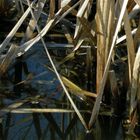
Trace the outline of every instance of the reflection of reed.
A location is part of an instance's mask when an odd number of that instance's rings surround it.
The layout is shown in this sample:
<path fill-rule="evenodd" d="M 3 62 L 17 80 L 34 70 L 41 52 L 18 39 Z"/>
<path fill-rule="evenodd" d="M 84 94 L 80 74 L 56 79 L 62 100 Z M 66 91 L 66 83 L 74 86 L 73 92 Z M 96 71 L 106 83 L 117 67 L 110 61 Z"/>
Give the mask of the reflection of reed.
<path fill-rule="evenodd" d="M 36 135 L 37 133 L 38 140 L 40 140 L 40 139 L 42 135 L 40 123 L 40 114 L 33 113 L 32 116 L 33 114 L 33 122 L 35 123 L 33 123 L 35 127 Z M 38 106 L 36 104 L 32 104 L 31 107 L 36 108 Z"/>
<path fill-rule="evenodd" d="M 11 119 L 11 113 L 8 113 L 7 115 L 5 127 L 4 132 L 4 139 L 6 139 L 7 140 L 7 139 L 9 135 L 9 131 L 10 127 L 9 128 L 11 121 L 12 117 Z"/>

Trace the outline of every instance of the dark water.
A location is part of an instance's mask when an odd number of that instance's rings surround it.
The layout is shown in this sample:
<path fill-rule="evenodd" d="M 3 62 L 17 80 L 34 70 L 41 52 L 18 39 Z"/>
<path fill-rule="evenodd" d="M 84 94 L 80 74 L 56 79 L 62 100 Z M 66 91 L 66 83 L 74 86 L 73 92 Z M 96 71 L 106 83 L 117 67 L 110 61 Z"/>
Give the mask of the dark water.
<path fill-rule="evenodd" d="M 27 114 L 23 114 L 5 113 L 0 119 L 0 139 L 3 140 L 84 140 L 88 139 L 89 140 L 125 140 L 124 132 L 120 118 L 113 118 L 105 116 L 99 116 L 95 126 L 93 127 L 91 132 L 87 133 L 75 113 L 70 114 L 68 113 L 53 113 L 31 114 L 33 113 Z M 69 103 L 63 93 L 61 86 L 53 72 L 48 71 L 45 65 L 49 64 L 48 59 L 44 52 L 40 47 L 36 45 L 22 58 L 22 62 L 25 62 L 28 69 L 28 71 L 26 74 L 24 69 L 22 72 L 22 79 L 26 81 L 27 73 L 33 74 L 33 78 L 28 83 L 24 85 L 23 89 L 19 91 L 20 93 L 20 97 L 14 100 L 4 100 L 4 104 L 11 104 L 22 99 L 25 99 L 29 97 L 34 97 L 40 94 L 40 102 L 30 103 L 32 102 L 25 103 L 25 105 L 20 107 L 27 108 L 38 108 L 41 106 L 44 108 L 62 108 L 66 106 L 69 107 Z M 90 120 L 90 115 L 85 115 L 86 120 Z M 15 69 L 11 69 L 9 73 L 11 76 L 14 70 Z M 63 105 L 62 97 L 65 101 Z"/>
<path fill-rule="evenodd" d="M 92 132 L 87 134 L 85 130 L 75 115 L 71 118 L 70 115 L 55 114 L 38 115 L 28 114 L 7 114 L 4 118 L 3 122 L 1 125 L 1 138 L 11 140 L 39 140 L 37 139 L 44 140 L 62 140 L 64 139 L 69 140 L 73 139 L 74 140 L 87 140 L 85 139 L 92 140 L 124 140 L 124 132 L 120 120 L 116 118 L 112 118 L 103 116 L 99 117 L 94 128 L 93 128 Z M 63 122 L 62 120 L 63 117 Z"/>

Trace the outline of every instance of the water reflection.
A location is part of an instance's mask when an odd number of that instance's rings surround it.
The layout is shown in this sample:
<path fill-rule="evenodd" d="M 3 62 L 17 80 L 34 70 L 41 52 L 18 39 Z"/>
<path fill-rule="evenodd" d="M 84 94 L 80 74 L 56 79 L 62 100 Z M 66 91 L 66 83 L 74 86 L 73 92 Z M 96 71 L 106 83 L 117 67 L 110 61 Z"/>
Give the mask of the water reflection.
<path fill-rule="evenodd" d="M 91 132 L 87 134 L 81 123 L 78 119 L 76 114 L 57 113 L 53 114 L 49 113 L 37 114 L 12 114 L 8 113 L 3 119 L 1 124 L 0 125 L 0 136 L 1 140 L 72 140 L 70 139 L 77 140 L 86 140 L 84 139 L 93 140 L 124 140 L 124 132 L 122 126 L 121 120 L 118 118 L 113 118 L 106 116 L 99 116 L 95 126 L 94 127 Z"/>
<path fill-rule="evenodd" d="M 87 140 L 85 139 L 92 140 L 124 140 L 124 136 L 121 121 L 120 119 L 103 116 L 99 116 L 97 121 L 91 132 L 87 134 L 81 123 L 77 117 L 76 113 L 41 113 L 19 114 L 5 114 L 1 119 L 0 128 L 0 139 L 3 140 Z M 71 109 L 71 106 L 64 95 L 61 87 L 54 73 L 50 73 L 45 66 L 49 61 L 44 57 L 42 50 L 36 46 L 37 53 L 32 53 L 32 49 L 29 54 L 27 53 L 24 57 L 27 63 L 28 71 L 35 76 L 27 82 L 29 76 L 24 72 L 22 75 L 22 79 L 24 83 L 21 93 L 20 101 L 28 100 L 28 103 L 24 104 L 24 107 L 29 108 L 56 108 Z M 76 102 L 77 107 L 85 110 L 90 108 L 90 106 L 76 99 L 75 95 L 73 98 Z M 18 98 L 15 98 L 3 104 L 6 106 L 13 103 Z M 91 114 L 81 114 L 86 117 L 84 119 L 88 122 Z M 9 73 L 12 75 L 12 69 Z M 19 109 L 19 106 L 15 107 Z M 19 93 L 19 90 L 16 91 Z M 93 101 L 90 102 L 93 103 Z M 9 86 L 12 87 L 14 86 Z"/>

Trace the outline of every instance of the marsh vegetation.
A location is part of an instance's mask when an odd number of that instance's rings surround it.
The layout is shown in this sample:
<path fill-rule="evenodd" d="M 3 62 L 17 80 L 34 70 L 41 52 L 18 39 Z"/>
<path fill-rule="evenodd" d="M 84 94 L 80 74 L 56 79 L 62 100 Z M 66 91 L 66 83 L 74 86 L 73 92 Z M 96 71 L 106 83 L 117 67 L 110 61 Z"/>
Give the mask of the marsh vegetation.
<path fill-rule="evenodd" d="M 1 28 L 0 33 L 0 139 L 4 140 L 21 139 L 40 139 L 38 140 L 73 139 L 81 140 L 87 139 L 106 140 L 111 139 L 121 140 L 128 139 L 138 139 L 140 130 L 140 83 L 139 79 L 140 59 L 140 50 L 139 46 L 140 40 L 140 4 L 139 0 L 48 0 L 0 0 L 0 24 Z"/>

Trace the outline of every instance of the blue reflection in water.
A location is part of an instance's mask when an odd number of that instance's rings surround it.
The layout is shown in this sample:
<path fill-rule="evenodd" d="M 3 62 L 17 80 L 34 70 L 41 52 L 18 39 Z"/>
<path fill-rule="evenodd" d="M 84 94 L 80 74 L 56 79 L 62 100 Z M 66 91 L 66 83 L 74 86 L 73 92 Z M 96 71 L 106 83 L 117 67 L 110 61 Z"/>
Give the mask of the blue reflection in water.
<path fill-rule="evenodd" d="M 60 140 L 64 139 L 69 140 L 87 140 L 85 139 L 92 140 L 123 140 L 124 136 L 121 122 L 118 118 L 114 118 L 102 116 L 99 116 L 95 126 L 94 127 L 92 132 L 87 134 L 81 123 L 77 118 L 77 117 L 73 119 L 73 115 L 68 114 L 66 115 L 58 113 L 49 114 L 47 113 L 43 113 L 46 115 L 40 114 L 36 115 L 36 118 L 35 115 L 33 120 L 33 114 L 9 114 L 5 115 L 2 124 L 1 130 L 2 134 L 1 134 L 4 139 L 11 140 Z M 28 68 L 29 73 L 34 73 L 35 77 L 33 79 L 30 84 L 32 88 L 36 89 L 37 93 L 44 95 L 51 98 L 52 97 L 56 99 L 58 99 L 63 96 L 62 95 L 62 89 L 60 90 L 56 90 L 56 87 L 60 85 L 54 73 L 49 71 L 46 70 L 48 69 L 44 66 L 49 63 L 47 58 L 44 54 L 44 51 L 36 46 L 35 45 L 33 50 L 36 50 L 37 52 L 29 57 L 26 61 Z M 26 75 L 24 73 L 23 75 L 23 79 L 26 79 Z M 30 107 L 30 104 L 27 104 L 23 107 Z M 40 134 L 37 132 L 41 132 L 41 134 L 40 139 L 38 135 L 38 134 Z M 45 71 L 45 74 L 38 76 L 39 74 L 44 73 Z M 25 55 L 29 55 L 28 53 Z M 59 107 L 63 107 L 61 106 L 59 105 Z M 32 51 L 31 49 L 30 54 Z M 36 119 L 37 121 L 34 120 Z"/>
<path fill-rule="evenodd" d="M 10 115 L 5 116 L 4 120 L 3 121 L 3 130 L 5 138 L 7 135 L 7 140 L 24 140 L 22 139 L 29 140 L 38 140 L 37 131 L 41 131 L 41 135 L 39 139 L 42 140 L 50 140 L 54 139 L 59 140 L 63 139 L 70 140 L 68 139 L 81 140 L 87 140 L 85 139 L 92 140 L 124 140 L 124 136 L 123 129 L 121 124 L 121 120 L 117 118 L 113 118 L 105 116 L 99 116 L 98 120 L 97 120 L 96 124 L 91 132 L 87 134 L 81 123 L 77 118 L 76 121 L 71 128 L 68 134 L 66 136 L 65 133 L 68 127 L 72 120 L 72 117 L 71 119 L 67 118 L 71 116 L 65 114 L 64 127 L 64 132 L 61 131 L 62 123 L 62 114 L 57 113 L 59 114 L 53 114 L 52 116 L 56 122 L 62 133 L 62 137 L 56 131 L 54 124 L 50 121 L 50 122 L 42 115 L 40 113 L 39 118 L 40 124 L 40 128 L 35 128 L 35 123 L 37 123 L 33 121 L 33 117 L 32 114 L 11 114 L 9 123 L 7 125 L 7 119 Z"/>

